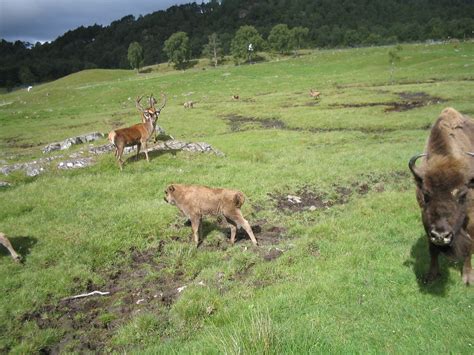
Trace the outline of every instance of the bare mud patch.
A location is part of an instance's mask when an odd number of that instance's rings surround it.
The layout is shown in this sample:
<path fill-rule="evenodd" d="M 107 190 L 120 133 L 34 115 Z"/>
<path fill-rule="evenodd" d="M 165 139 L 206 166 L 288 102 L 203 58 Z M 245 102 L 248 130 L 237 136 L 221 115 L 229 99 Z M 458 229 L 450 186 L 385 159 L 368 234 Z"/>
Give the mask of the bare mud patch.
<path fill-rule="evenodd" d="M 49 348 L 42 349 L 42 353 L 58 353 L 71 351 L 78 352 L 103 352 L 117 329 L 129 321 L 137 314 L 153 312 L 165 325 L 168 321 L 168 314 L 167 310 L 179 296 L 179 288 L 185 284 L 186 280 L 182 271 L 176 269 L 173 273 L 160 271 L 168 267 L 160 258 L 165 242 L 161 241 L 158 247 L 143 251 L 131 249 L 130 260 L 129 264 L 123 267 L 115 268 L 105 274 L 105 285 L 98 286 L 89 281 L 86 291 L 90 292 L 96 290 L 109 291 L 111 295 L 103 296 L 94 296 L 86 298 L 60 301 L 56 304 L 44 306 L 32 312 L 23 315 L 22 320 L 34 321 L 40 329 L 53 328 L 61 330 L 64 334 L 59 343 Z M 83 289 L 76 293 L 84 293 Z"/>
<path fill-rule="evenodd" d="M 402 85 L 414 85 L 427 84 L 431 84 L 439 82 L 451 82 L 470 81 L 474 81 L 474 78 L 470 77 L 465 77 L 461 78 L 457 78 L 453 79 L 449 78 L 431 78 L 419 80 L 401 80 L 396 82 L 395 85 L 401 86 Z M 383 83 L 355 83 L 339 84 L 335 83 L 334 86 L 339 89 L 349 88 L 370 87 L 386 87 L 388 83 Z"/>
<path fill-rule="evenodd" d="M 202 225 L 203 234 L 201 243 L 198 248 L 199 249 L 214 251 L 223 251 L 233 247 L 230 241 L 230 228 L 223 223 L 223 217 L 214 218 L 210 217 L 203 220 Z M 253 221 L 248 219 L 254 234 L 258 242 L 259 246 L 273 246 L 278 245 L 286 240 L 287 229 L 281 226 L 273 225 L 271 224 L 265 219 Z M 189 236 L 186 238 L 181 238 L 177 236 L 172 237 L 172 240 L 193 244 L 191 226 L 190 222 L 187 220 L 184 224 L 176 223 L 172 226 L 177 229 L 184 228 L 189 228 Z M 252 245 L 250 238 L 243 228 L 237 228 L 235 245 L 243 244 L 251 247 Z M 223 238 L 219 238 L 215 241 L 211 242 L 207 241 L 207 235 L 213 230 L 220 230 L 224 236 Z"/>
<path fill-rule="evenodd" d="M 253 117 L 248 117 L 235 114 L 224 115 L 231 132 L 235 132 L 246 131 L 254 129 L 276 129 L 297 132 L 324 133 L 339 132 L 359 132 L 365 134 L 381 134 L 404 130 L 426 130 L 430 129 L 431 125 L 426 125 L 419 127 L 396 128 L 376 127 L 297 127 L 288 127 L 285 122 L 275 118 L 266 118 L 260 119 Z M 359 108 L 367 104 L 357 104 Z M 371 105 L 376 105 L 372 103 Z"/>
<path fill-rule="evenodd" d="M 232 132 L 244 131 L 248 130 L 252 128 L 267 129 L 286 129 L 286 124 L 282 121 L 275 118 L 266 118 L 260 119 L 253 117 L 249 117 L 243 116 L 236 114 L 230 114 L 223 117 L 227 122 Z"/>
<path fill-rule="evenodd" d="M 330 107 L 341 108 L 360 108 L 364 107 L 385 106 L 385 112 L 399 112 L 406 111 L 426 106 L 443 103 L 443 102 L 447 101 L 439 97 L 432 96 L 424 92 L 399 92 L 398 95 L 402 101 L 371 102 L 365 103 L 351 103 L 335 104 L 331 104 Z"/>
<path fill-rule="evenodd" d="M 326 191 L 319 190 L 311 186 L 306 185 L 291 193 L 281 192 L 267 193 L 270 199 L 278 210 L 285 213 L 293 213 L 307 211 L 312 211 L 325 210 L 337 205 L 342 205 L 347 203 L 353 198 L 366 196 L 369 192 L 381 193 L 386 190 L 385 184 L 394 184 L 398 190 L 403 191 L 408 188 L 410 177 L 408 172 L 404 171 L 396 171 L 383 175 L 368 175 L 360 176 L 358 180 L 346 185 L 334 184 Z"/>
<path fill-rule="evenodd" d="M 40 146 L 45 143 L 38 142 L 40 143 L 33 143 L 29 142 L 29 143 L 26 142 L 18 136 L 14 136 L 16 137 L 10 137 L 5 139 L 4 141 L 6 146 L 10 148 L 23 148 L 21 149 L 31 148 L 35 147 Z"/>

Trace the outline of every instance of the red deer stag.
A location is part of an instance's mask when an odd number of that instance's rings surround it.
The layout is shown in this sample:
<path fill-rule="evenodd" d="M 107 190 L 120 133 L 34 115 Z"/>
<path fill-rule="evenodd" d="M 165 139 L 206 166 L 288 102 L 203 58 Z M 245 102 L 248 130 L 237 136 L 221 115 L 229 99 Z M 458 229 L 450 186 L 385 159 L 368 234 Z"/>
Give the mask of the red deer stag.
<path fill-rule="evenodd" d="M 163 105 L 158 109 L 155 108 L 156 99 L 151 95 L 149 101 L 149 106 L 146 110 L 140 104 L 140 102 L 143 97 L 138 97 L 136 101 L 136 106 L 141 113 L 142 117 L 142 123 L 131 126 L 132 127 L 123 128 L 111 131 L 108 136 L 109 141 L 115 146 L 115 156 L 118 162 L 120 168 L 122 171 L 124 163 L 122 159 L 124 148 L 130 146 L 137 146 L 137 160 L 141 148 L 144 150 L 147 161 L 149 161 L 147 149 L 147 142 L 154 132 L 155 132 L 156 124 L 159 114 L 166 104 L 166 95 L 162 94 L 163 98 Z"/>
<path fill-rule="evenodd" d="M 440 253 L 459 259 L 464 259 L 462 274 L 463 281 L 466 285 L 474 283 L 474 275 L 471 268 L 471 257 L 474 250 L 474 243 L 472 238 L 474 234 L 474 160 L 474 121 L 464 116 L 454 109 L 446 108 L 435 123 L 431 131 L 423 154 L 416 155 L 409 160 L 409 168 L 413 174 L 416 185 L 416 197 L 421 210 L 422 220 L 428 239 L 431 261 L 426 281 L 431 281 L 440 276 L 438 258 Z M 419 168 L 415 165 L 418 158 L 423 158 Z"/>
<path fill-rule="evenodd" d="M 20 262 L 21 260 L 21 258 L 16 252 L 13 248 L 10 242 L 6 236 L 6 235 L 0 232 L 0 244 L 7 248 L 10 253 L 12 257 L 16 262 Z"/>

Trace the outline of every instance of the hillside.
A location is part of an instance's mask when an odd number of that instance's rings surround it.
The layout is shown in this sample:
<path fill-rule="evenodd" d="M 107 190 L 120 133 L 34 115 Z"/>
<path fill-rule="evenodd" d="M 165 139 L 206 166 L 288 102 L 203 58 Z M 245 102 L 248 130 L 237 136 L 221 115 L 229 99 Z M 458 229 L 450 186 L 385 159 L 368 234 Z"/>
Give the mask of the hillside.
<path fill-rule="evenodd" d="M 167 93 L 168 100 L 158 124 L 177 139 L 189 142 L 206 142 L 226 154 L 222 158 L 213 154 L 155 152 L 148 163 L 129 154 L 123 172 L 118 169 L 112 153 L 94 157 L 94 166 L 66 171 L 50 167 L 38 177 L 26 177 L 21 170 L 0 178 L 12 186 L 0 187 L 0 231 L 6 233 L 25 262 L 21 265 L 15 264 L 4 249 L 0 249 L 0 351 L 17 353 L 71 351 L 101 351 L 165 353 L 326 353 L 356 352 L 437 353 L 470 353 L 472 348 L 472 289 L 461 284 L 460 264 L 441 258 L 442 278 L 433 284 L 422 283 L 429 261 L 427 244 L 407 164 L 410 157 L 422 150 L 431 125 L 444 107 L 450 106 L 474 117 L 474 42 L 438 45 L 403 45 L 391 85 L 387 47 L 310 51 L 300 57 L 250 65 L 162 72 L 158 70 L 143 74 L 125 70 L 88 70 L 27 90 L 0 95 L 0 167 L 16 162 L 76 153 L 89 147 L 80 145 L 58 153 L 43 154 L 40 149 L 49 143 L 92 131 L 105 132 L 140 121 L 133 99 L 140 95 Z M 175 207 L 165 203 L 163 191 L 169 183 L 192 183 L 240 189 L 248 197 L 242 209 L 261 245 L 255 249 L 245 233 L 240 232 L 237 244 L 230 246 L 228 229 L 219 226 L 215 218 L 205 219 L 203 244 L 196 250 L 191 241 L 191 229 Z M 108 291 L 112 294 L 67 301 L 61 299 L 95 290 Z M 322 91 L 319 102 L 309 97 L 309 88 Z M 194 100 L 195 109 L 183 109 L 184 101 Z M 105 144 L 105 138 L 92 145 Z"/>
<path fill-rule="evenodd" d="M 254 26 L 266 41 L 273 27 L 279 24 L 287 24 L 290 28 L 303 27 L 309 30 L 304 48 L 334 48 L 368 46 L 431 40 L 468 39 L 473 38 L 474 16 L 474 3 L 470 0 L 413 0 L 409 1 L 395 0 L 318 0 L 309 2 L 304 0 L 213 0 L 206 2 L 185 4 L 137 17 L 129 15 L 117 20 L 106 26 L 96 25 L 72 29 L 49 43 L 28 44 L 18 41 L 11 43 L 0 39 L 0 87 L 12 88 L 21 85 L 50 81 L 84 69 L 100 68 L 105 69 L 129 69 L 130 65 L 126 55 L 131 42 L 138 42 L 143 49 L 143 65 L 152 65 L 170 60 L 163 49 L 166 40 L 175 32 L 184 31 L 189 35 L 189 53 L 191 58 L 199 58 L 202 54 L 204 45 L 208 43 L 208 36 L 216 32 L 224 54 L 230 54 L 232 40 L 240 27 L 246 25 Z"/>

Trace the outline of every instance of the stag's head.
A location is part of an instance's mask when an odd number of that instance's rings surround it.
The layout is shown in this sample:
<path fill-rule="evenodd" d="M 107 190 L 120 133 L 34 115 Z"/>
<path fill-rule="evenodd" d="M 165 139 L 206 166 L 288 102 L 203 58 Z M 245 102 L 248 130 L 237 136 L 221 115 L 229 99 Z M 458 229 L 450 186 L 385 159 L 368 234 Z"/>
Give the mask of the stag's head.
<path fill-rule="evenodd" d="M 140 103 L 141 99 L 142 101 L 143 96 L 139 97 L 137 97 L 136 104 L 137 109 L 141 112 L 142 116 L 142 123 L 151 122 L 156 125 L 156 122 L 161 111 L 164 107 L 166 104 L 166 95 L 161 93 L 162 97 L 162 105 L 158 108 L 154 107 L 157 102 L 152 93 L 149 98 L 149 103 L 148 108 L 145 109 Z"/>
<path fill-rule="evenodd" d="M 440 246 L 446 246 L 451 245 L 453 241 L 459 233 L 464 233 L 468 222 L 468 213 L 469 192 L 474 186 L 474 177 L 469 169 L 468 159 L 473 159 L 466 156 L 466 159 L 461 159 L 450 156 L 446 156 L 434 155 L 428 159 L 423 169 L 416 167 L 416 160 L 421 157 L 426 157 L 426 154 L 420 154 L 410 158 L 409 167 L 415 179 L 417 187 L 417 197 L 422 209 L 422 220 L 428 237 L 431 243 Z"/>

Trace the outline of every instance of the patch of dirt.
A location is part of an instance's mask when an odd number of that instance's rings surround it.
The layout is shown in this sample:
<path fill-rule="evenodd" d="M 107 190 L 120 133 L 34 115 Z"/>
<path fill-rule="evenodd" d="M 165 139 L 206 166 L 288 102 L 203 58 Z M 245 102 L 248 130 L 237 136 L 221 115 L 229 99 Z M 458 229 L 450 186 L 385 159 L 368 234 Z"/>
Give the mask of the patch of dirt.
<path fill-rule="evenodd" d="M 5 139 L 5 145 L 10 148 L 30 148 L 40 146 L 44 144 L 45 143 L 28 143 L 22 142 L 22 139 L 17 136 L 16 137 L 12 137 L 8 138 Z"/>
<path fill-rule="evenodd" d="M 198 249 L 217 251 L 215 250 L 222 251 L 232 247 L 230 240 L 230 227 L 224 226 L 219 219 L 215 224 L 207 220 L 203 220 L 203 239 Z M 287 230 L 281 226 L 276 226 L 268 224 L 267 220 L 264 219 L 255 221 L 251 225 L 252 230 L 258 242 L 259 246 L 272 246 L 277 245 L 284 241 Z M 225 235 L 227 239 L 220 239 L 216 242 L 212 244 L 206 242 L 206 234 L 211 230 L 216 229 L 216 228 L 220 229 Z M 252 246 L 250 238 L 243 228 L 238 228 L 236 234 L 235 244 L 244 243 Z M 188 237 L 182 242 L 192 243 L 192 236 Z M 190 226 L 190 222 L 185 222 L 185 226 Z M 175 228 L 180 228 L 178 224 L 175 224 Z M 175 237 L 174 240 L 179 240 L 179 237 Z"/>
<path fill-rule="evenodd" d="M 34 321 L 40 329 L 56 328 L 63 332 L 62 339 L 56 345 L 40 350 L 44 353 L 82 352 L 103 352 L 110 348 L 108 343 L 118 328 L 129 321 L 138 313 L 152 313 L 164 323 L 169 322 L 169 309 L 179 297 L 180 289 L 191 282 L 192 278 L 186 277 L 183 271 L 173 265 L 166 265 L 166 258 L 162 257 L 166 241 L 161 241 L 157 247 L 142 251 L 132 248 L 130 250 L 129 262 L 119 268 L 115 267 L 104 273 L 105 284 L 97 285 L 90 279 L 84 287 L 80 279 L 74 280 L 78 283 L 77 288 L 72 294 L 80 294 L 97 290 L 111 292 L 105 296 L 94 296 L 76 299 L 64 299 L 55 304 L 46 305 L 22 316 L 22 321 Z M 258 220 L 251 226 L 261 247 L 249 249 L 266 261 L 270 262 L 281 256 L 285 250 L 277 247 L 285 238 L 287 230 L 282 227 L 268 224 L 266 220 Z M 241 227 L 237 232 L 236 243 L 244 242 L 252 245 L 248 236 Z M 200 247 L 204 249 L 224 250 L 231 245 L 223 239 L 223 243 L 217 246 L 206 245 L 205 241 Z M 191 241 L 176 237 L 171 240 L 190 244 Z M 237 277 L 243 278 L 248 270 Z M 249 265 L 249 270 L 254 265 Z M 230 230 L 227 236 L 230 238 Z"/>
<path fill-rule="evenodd" d="M 391 105 L 392 106 L 385 109 L 386 112 L 390 112 L 395 111 L 399 112 L 401 111 L 405 111 L 425 106 L 442 103 L 446 100 L 439 97 L 432 96 L 426 93 L 422 92 L 401 92 L 397 94 L 404 101 L 400 102 L 397 102 Z"/>
<path fill-rule="evenodd" d="M 42 351 L 46 353 L 58 353 L 66 351 L 85 352 L 102 352 L 117 328 L 127 322 L 138 313 L 147 313 L 152 312 L 164 322 L 168 322 L 168 313 L 164 311 L 172 305 L 179 295 L 178 288 L 184 285 L 186 281 L 183 273 L 177 269 L 174 273 L 159 272 L 167 267 L 159 258 L 166 242 L 162 241 L 157 248 L 153 248 L 145 251 L 131 250 L 130 262 L 127 266 L 111 270 L 104 276 L 106 280 L 105 285 L 97 286 L 90 280 L 85 291 L 78 287 L 77 294 L 96 290 L 109 291 L 111 295 L 103 296 L 95 296 L 72 300 L 63 300 L 54 305 L 46 305 L 32 312 L 23 315 L 22 320 L 35 321 L 40 329 L 57 328 L 64 332 L 63 337 L 59 343 Z"/>
<path fill-rule="evenodd" d="M 392 132 L 400 130 L 429 130 L 432 126 L 426 125 L 421 127 L 407 128 L 394 128 L 372 127 L 344 127 L 324 128 L 306 127 L 308 128 L 296 127 L 288 127 L 285 122 L 278 119 L 267 118 L 265 119 L 258 119 L 254 117 L 247 117 L 236 114 L 232 114 L 224 116 L 230 128 L 231 132 L 236 132 L 254 129 L 277 129 L 300 132 L 320 133 L 339 132 L 360 132 L 366 134 L 380 134 Z"/>
<path fill-rule="evenodd" d="M 313 100 L 308 102 L 302 103 L 297 103 L 289 102 L 281 104 L 280 107 L 284 108 L 301 107 L 314 107 L 319 105 L 321 101 L 317 100 Z"/>
<path fill-rule="evenodd" d="M 340 198 L 335 199 L 330 197 L 326 192 L 318 191 L 314 191 L 308 186 L 304 186 L 292 194 L 288 194 L 268 193 L 269 197 L 276 202 L 276 206 L 278 210 L 292 212 L 298 212 L 308 210 L 312 211 L 324 209 L 331 207 L 339 203 L 346 203 Z"/>
<path fill-rule="evenodd" d="M 445 102 L 445 100 L 439 97 L 432 96 L 424 92 L 400 92 L 398 94 L 401 100 L 396 102 L 389 101 L 385 102 L 354 103 L 332 104 L 329 106 L 339 108 L 358 108 L 365 107 L 382 106 L 386 106 L 384 112 L 398 112 L 410 110 L 417 108 L 426 106 Z"/>
<path fill-rule="evenodd" d="M 230 114 L 223 117 L 227 120 L 229 127 L 232 132 L 244 131 L 249 129 L 248 126 L 256 126 L 262 129 L 282 129 L 286 128 L 286 124 L 282 121 L 277 119 L 271 118 L 266 118 L 260 119 L 253 117 L 247 117 L 236 114 Z"/>
<path fill-rule="evenodd" d="M 348 203 L 351 198 L 357 196 L 363 197 L 372 191 L 379 193 L 384 192 L 386 183 L 396 184 L 399 190 L 405 190 L 410 176 L 408 172 L 404 171 L 395 171 L 388 174 L 382 175 L 366 175 L 362 176 L 356 181 L 351 183 L 347 186 L 333 183 L 331 191 L 322 191 L 315 189 L 310 186 L 303 186 L 296 191 L 291 193 L 268 193 L 268 195 L 275 205 L 278 210 L 287 213 L 292 213 L 306 211 L 311 211 L 324 210 L 334 206 Z"/>
<path fill-rule="evenodd" d="M 263 255 L 263 259 L 266 261 L 272 261 L 280 257 L 284 252 L 282 249 L 276 248 L 271 248 L 267 253 Z"/>
<path fill-rule="evenodd" d="M 405 80 L 397 81 L 395 85 L 410 85 L 429 84 L 439 82 L 447 82 L 470 81 L 474 81 L 474 78 L 470 77 L 465 77 L 459 79 L 437 78 L 430 78 L 422 80 Z M 387 86 L 387 83 L 357 83 L 339 84 L 335 83 L 335 87 L 339 89 L 349 88 L 368 87 L 383 87 Z"/>

